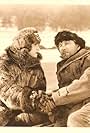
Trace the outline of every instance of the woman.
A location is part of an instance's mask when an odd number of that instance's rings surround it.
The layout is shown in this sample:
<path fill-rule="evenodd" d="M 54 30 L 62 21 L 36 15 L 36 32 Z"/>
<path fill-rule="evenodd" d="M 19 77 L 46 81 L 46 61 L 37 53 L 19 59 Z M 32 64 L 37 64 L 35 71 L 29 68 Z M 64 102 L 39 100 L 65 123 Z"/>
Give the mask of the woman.
<path fill-rule="evenodd" d="M 30 95 L 37 95 L 43 91 L 46 91 L 46 80 L 40 62 L 41 56 L 39 52 L 40 38 L 36 29 L 30 27 L 20 30 L 19 32 L 15 38 L 13 40 L 12 44 L 8 49 L 7 47 L 6 52 L 0 59 L 0 99 L 1 103 L 0 110 L 0 124 L 1 126 L 10 125 L 19 125 L 19 126 L 23 125 L 28 126 L 41 123 L 42 122 L 47 120 L 47 116 L 43 114 L 36 112 L 36 109 L 34 105 L 33 100 L 30 100 Z"/>

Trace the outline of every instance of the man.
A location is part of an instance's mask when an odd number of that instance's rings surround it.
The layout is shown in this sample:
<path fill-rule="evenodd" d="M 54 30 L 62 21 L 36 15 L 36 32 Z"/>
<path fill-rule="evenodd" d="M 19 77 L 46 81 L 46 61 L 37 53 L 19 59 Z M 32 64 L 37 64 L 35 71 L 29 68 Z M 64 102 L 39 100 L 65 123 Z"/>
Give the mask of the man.
<path fill-rule="evenodd" d="M 40 113 L 37 111 L 36 113 L 36 107 L 34 104 L 34 97 L 40 93 L 45 92 L 46 90 L 46 81 L 43 70 L 40 63 L 41 56 L 39 52 L 40 38 L 36 29 L 31 27 L 26 28 L 22 29 L 21 29 L 13 40 L 12 45 L 8 48 L 6 49 L 6 53 L 0 57 L 0 102 L 1 100 L 0 107 L 0 126 L 8 126 L 29 126 L 41 123 L 45 121 L 47 121 L 48 117 L 46 114 Z"/>
<path fill-rule="evenodd" d="M 90 127 L 90 49 L 85 48 L 85 41 L 80 37 L 76 34 L 72 32 L 68 31 L 61 31 L 63 32 L 59 32 L 55 37 L 55 44 L 57 47 L 61 55 L 62 61 L 60 61 L 57 65 L 57 76 L 59 89 L 53 92 L 52 91 L 52 95 L 51 100 L 46 101 L 45 106 L 44 108 L 42 105 L 44 112 L 48 113 L 52 111 L 53 112 L 54 107 L 52 103 L 55 103 L 55 106 L 56 104 L 58 111 L 54 113 L 57 114 L 56 118 L 56 122 L 55 126 L 60 126 L 79 127 Z M 49 107 L 49 109 L 46 108 Z"/>

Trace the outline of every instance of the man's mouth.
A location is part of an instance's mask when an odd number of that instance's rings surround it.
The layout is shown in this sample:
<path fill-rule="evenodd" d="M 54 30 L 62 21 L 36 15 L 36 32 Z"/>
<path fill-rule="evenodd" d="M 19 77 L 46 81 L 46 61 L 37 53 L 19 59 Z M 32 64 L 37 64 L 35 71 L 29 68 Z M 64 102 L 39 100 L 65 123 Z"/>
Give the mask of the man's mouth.
<path fill-rule="evenodd" d="M 62 52 L 61 55 L 64 56 L 66 55 L 66 52 Z"/>
<path fill-rule="evenodd" d="M 61 55 L 62 58 L 68 58 L 68 52 L 62 52 Z"/>

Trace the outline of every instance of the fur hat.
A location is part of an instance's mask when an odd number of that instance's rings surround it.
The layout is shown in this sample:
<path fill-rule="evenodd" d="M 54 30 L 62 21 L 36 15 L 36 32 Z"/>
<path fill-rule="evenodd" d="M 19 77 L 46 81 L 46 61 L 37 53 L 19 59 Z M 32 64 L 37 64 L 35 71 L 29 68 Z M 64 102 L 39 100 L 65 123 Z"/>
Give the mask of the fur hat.
<path fill-rule="evenodd" d="M 21 66 L 25 66 L 25 67 L 29 65 L 27 64 L 31 65 L 32 60 L 31 59 L 31 55 L 30 57 L 29 52 L 31 49 L 33 44 L 41 43 L 40 42 L 40 38 L 36 29 L 35 28 L 27 27 L 29 28 L 25 28 L 19 31 L 15 38 L 13 40 L 12 45 L 7 48 L 6 51 L 8 55 L 13 61 Z M 38 60 L 39 59 L 41 58 L 39 53 L 37 56 Z"/>
<path fill-rule="evenodd" d="M 72 32 L 68 31 L 61 31 L 63 32 L 58 32 L 58 33 L 55 37 L 55 45 L 58 47 L 59 42 L 72 40 L 82 48 L 86 47 L 85 46 L 85 41 L 80 37 L 76 34 Z"/>
<path fill-rule="evenodd" d="M 35 28 L 31 27 L 29 27 L 27 28 L 21 29 L 18 33 L 14 38 L 12 43 L 12 47 L 17 48 L 15 49 L 28 48 L 30 50 L 33 43 L 40 43 L 41 40 L 38 34 L 38 32 Z"/>

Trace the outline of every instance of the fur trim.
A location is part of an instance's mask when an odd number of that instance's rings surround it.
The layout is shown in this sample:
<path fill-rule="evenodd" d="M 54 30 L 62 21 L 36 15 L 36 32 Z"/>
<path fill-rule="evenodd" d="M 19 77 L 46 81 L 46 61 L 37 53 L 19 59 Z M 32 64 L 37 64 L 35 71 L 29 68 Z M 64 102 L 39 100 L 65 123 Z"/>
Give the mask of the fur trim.
<path fill-rule="evenodd" d="M 40 59 L 42 59 L 42 55 L 39 53 L 37 53 L 37 58 L 33 57 L 29 55 L 27 49 L 24 49 L 26 48 L 16 51 L 18 52 L 12 51 L 13 50 L 9 47 L 6 51 L 8 56 L 11 60 L 13 62 L 16 64 L 22 69 L 25 68 L 23 69 L 28 69 L 32 67 L 34 67 L 38 65 L 40 65 Z"/>

